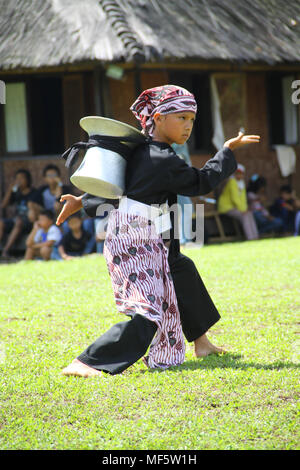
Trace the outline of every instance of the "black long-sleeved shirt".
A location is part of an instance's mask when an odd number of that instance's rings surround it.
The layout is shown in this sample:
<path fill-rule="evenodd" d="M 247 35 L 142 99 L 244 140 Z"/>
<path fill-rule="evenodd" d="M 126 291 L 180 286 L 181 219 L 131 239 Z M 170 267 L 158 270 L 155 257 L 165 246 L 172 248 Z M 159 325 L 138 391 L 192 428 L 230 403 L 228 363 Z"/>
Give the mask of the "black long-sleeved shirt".
<path fill-rule="evenodd" d="M 176 154 L 172 147 L 166 143 L 151 141 L 138 146 L 127 163 L 125 179 L 125 187 L 124 196 L 149 205 L 154 204 L 164 204 L 167 200 L 170 206 L 177 201 L 177 194 L 188 196 L 204 195 L 209 193 L 223 181 L 236 171 L 237 163 L 234 154 L 228 147 L 224 147 L 220 150 L 200 169 L 190 166 Z M 119 199 L 105 199 L 85 193 L 82 199 L 83 208 L 89 216 L 95 217 L 98 206 L 107 202 L 118 207 Z M 172 250 L 174 254 L 179 252 L 179 240 L 174 240 L 174 220 L 171 215 L 173 230 L 171 230 Z"/>

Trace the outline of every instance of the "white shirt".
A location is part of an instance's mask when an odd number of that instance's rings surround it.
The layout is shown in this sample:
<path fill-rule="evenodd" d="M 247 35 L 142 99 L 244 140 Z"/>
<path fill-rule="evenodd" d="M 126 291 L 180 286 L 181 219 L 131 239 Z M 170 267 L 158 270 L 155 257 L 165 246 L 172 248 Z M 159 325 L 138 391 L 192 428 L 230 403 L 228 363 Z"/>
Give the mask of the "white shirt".
<path fill-rule="evenodd" d="M 47 232 L 46 232 L 41 228 L 37 231 L 34 238 L 34 242 L 37 243 L 41 243 L 47 241 L 53 240 L 55 242 L 53 246 L 57 246 L 61 239 L 62 238 L 62 234 L 60 230 L 55 224 L 51 225 Z"/>

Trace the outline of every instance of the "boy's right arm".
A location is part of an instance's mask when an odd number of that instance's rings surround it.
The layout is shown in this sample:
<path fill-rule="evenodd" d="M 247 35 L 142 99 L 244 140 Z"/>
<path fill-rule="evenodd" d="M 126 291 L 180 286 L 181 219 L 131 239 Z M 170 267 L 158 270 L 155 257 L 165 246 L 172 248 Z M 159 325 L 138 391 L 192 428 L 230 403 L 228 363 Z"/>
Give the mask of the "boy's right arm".
<path fill-rule="evenodd" d="M 66 201 L 60 213 L 57 218 L 56 225 L 62 224 L 68 217 L 82 208 L 83 208 L 86 213 L 89 217 L 96 217 L 98 207 L 102 205 L 107 204 L 115 206 L 115 204 L 119 202 L 119 199 L 109 199 L 103 198 L 86 193 L 82 195 L 77 197 L 70 194 L 64 195 L 61 196 L 61 202 Z"/>
<path fill-rule="evenodd" d="M 97 212 L 98 207 L 105 204 L 112 205 L 114 206 L 119 203 L 119 199 L 109 199 L 96 196 L 86 193 L 82 196 L 82 205 L 84 210 L 89 217 L 95 217 L 98 215 Z"/>

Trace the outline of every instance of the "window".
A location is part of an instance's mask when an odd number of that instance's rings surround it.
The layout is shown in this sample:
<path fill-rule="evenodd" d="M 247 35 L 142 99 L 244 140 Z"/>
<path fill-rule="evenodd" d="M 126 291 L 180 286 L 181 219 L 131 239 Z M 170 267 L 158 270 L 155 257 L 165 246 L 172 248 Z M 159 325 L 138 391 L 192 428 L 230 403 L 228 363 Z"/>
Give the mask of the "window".
<path fill-rule="evenodd" d="M 266 80 L 267 98 L 269 121 L 269 135 L 270 145 L 286 144 L 287 145 L 297 144 L 299 140 L 297 106 L 292 101 L 291 97 L 294 90 L 291 86 L 293 81 L 296 80 L 296 75 L 286 74 L 273 72 L 268 74 Z"/>
<path fill-rule="evenodd" d="M 26 105 L 26 89 L 25 82 L 6 83 L 6 103 L 4 106 L 4 112 L 5 130 L 6 148 L 7 152 L 25 152 L 29 151 L 28 134 L 27 112 Z"/>
<path fill-rule="evenodd" d="M 33 155 L 44 155 L 59 154 L 63 152 L 64 148 L 64 138 L 62 92 L 62 81 L 60 77 L 33 77 L 30 82 L 30 113 L 31 123 L 32 151 Z"/>
<path fill-rule="evenodd" d="M 3 106 L 4 110 L 4 132 L 6 145 L 3 151 L 9 153 L 26 153 L 34 155 L 53 155 L 62 153 L 64 149 L 64 127 L 63 112 L 62 89 L 62 79 L 59 77 L 34 77 L 28 77 L 22 81 L 16 81 L 6 82 L 6 104 Z"/>
<path fill-rule="evenodd" d="M 183 87 L 193 93 L 197 102 L 197 114 L 192 134 L 189 140 L 189 146 L 191 151 L 198 151 L 208 153 L 215 153 L 215 149 L 212 143 L 213 131 L 211 109 L 210 82 L 210 74 L 205 73 L 175 71 L 170 73 L 170 83 Z"/>

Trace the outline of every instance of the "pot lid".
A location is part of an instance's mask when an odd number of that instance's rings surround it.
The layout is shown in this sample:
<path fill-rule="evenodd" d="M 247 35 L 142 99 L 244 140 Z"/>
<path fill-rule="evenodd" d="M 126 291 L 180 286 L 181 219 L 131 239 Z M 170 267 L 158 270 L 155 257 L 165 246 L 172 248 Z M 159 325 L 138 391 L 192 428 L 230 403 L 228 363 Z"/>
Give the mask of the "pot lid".
<path fill-rule="evenodd" d="M 137 140 L 137 142 L 145 142 L 145 136 L 137 129 L 127 124 L 113 119 L 107 118 L 100 116 L 88 116 L 81 118 L 79 122 L 81 127 L 90 135 L 105 135 L 119 137 L 131 137 Z M 128 142 L 123 142 L 130 146 L 135 146 L 136 144 Z"/>

